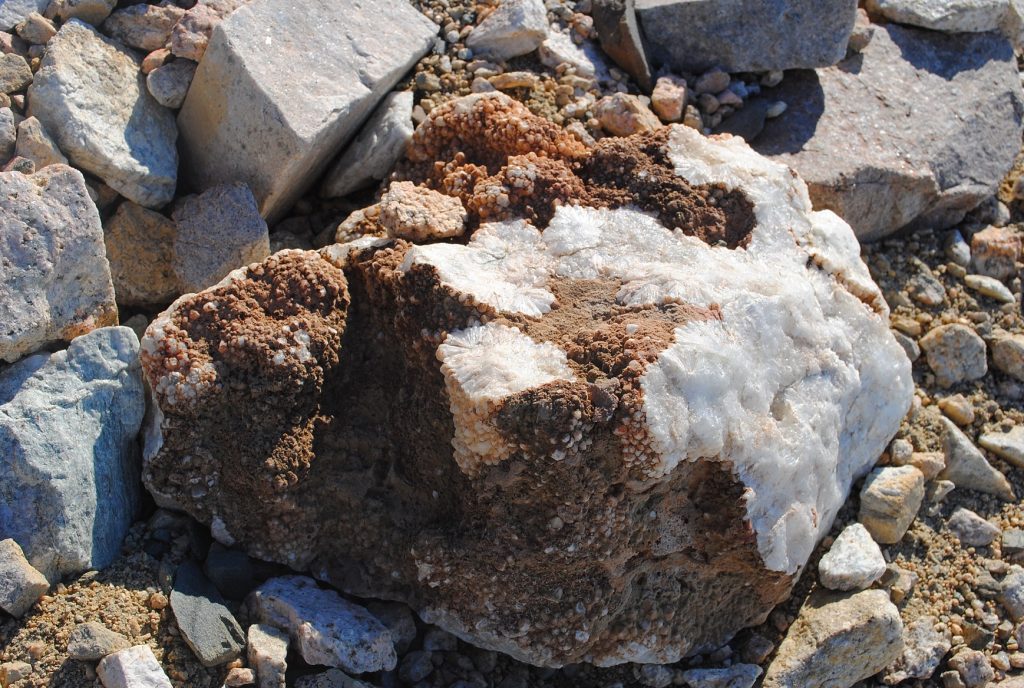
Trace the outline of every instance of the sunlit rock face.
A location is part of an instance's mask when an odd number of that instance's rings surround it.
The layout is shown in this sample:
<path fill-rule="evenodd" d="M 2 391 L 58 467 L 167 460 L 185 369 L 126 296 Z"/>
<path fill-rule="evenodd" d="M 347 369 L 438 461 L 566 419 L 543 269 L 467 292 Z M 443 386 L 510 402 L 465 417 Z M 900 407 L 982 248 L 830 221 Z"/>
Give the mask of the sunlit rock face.
<path fill-rule="evenodd" d="M 760 622 L 786 595 L 856 479 L 866 473 L 897 428 L 912 395 L 909 362 L 887 329 L 887 307 L 860 260 L 850 227 L 833 214 L 812 212 L 804 184 L 786 168 L 758 156 L 739 139 L 708 139 L 683 126 L 587 146 L 503 96 L 482 95 L 437 108 L 417 132 L 398 178 L 459 198 L 468 215 L 467 238 L 420 245 L 375 235 L 315 252 L 284 251 L 202 293 L 183 297 L 151 325 L 143 344 L 143 362 L 157 401 L 147 440 L 145 482 L 161 503 L 179 506 L 212 526 L 215 536 L 324 579 L 355 595 L 405 600 L 422 616 L 471 642 L 535 664 L 667 662 L 721 645 L 739 629 Z M 362 229 L 384 235 L 370 218 Z"/>

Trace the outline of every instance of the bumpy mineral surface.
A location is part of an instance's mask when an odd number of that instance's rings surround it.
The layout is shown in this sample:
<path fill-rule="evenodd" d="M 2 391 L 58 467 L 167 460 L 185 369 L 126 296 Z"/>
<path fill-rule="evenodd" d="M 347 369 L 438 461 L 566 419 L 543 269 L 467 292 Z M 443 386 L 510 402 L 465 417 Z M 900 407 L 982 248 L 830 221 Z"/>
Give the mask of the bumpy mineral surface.
<path fill-rule="evenodd" d="M 831 212 L 812 212 L 804 183 L 787 169 L 752 152 L 739 138 L 705 138 L 681 125 L 588 146 L 503 96 L 486 93 L 438 106 L 420 127 L 395 178 L 458 198 L 467 212 L 465 237 L 420 245 L 388 236 L 371 213 L 361 226 L 369 236 L 319 251 L 283 251 L 201 293 L 183 296 L 153 323 L 143 341 L 143 364 L 157 402 L 147 435 L 145 480 L 160 502 L 185 509 L 211 525 L 216 538 L 328 580 L 351 594 L 408 601 L 424 618 L 472 642 L 538 665 L 660 663 L 718 646 L 739 629 L 761 621 L 784 598 L 855 481 L 866 472 L 898 427 L 912 394 L 909 362 L 887 329 L 887 307 L 860 260 L 852 230 Z"/>

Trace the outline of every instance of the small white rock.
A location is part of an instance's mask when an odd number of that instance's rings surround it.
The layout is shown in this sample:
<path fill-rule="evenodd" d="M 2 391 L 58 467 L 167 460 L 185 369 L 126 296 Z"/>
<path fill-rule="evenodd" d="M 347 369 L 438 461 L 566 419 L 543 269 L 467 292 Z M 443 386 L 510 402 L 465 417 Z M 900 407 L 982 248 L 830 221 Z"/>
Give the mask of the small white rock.
<path fill-rule="evenodd" d="M 173 687 L 148 645 L 138 645 L 109 655 L 100 662 L 96 671 L 105 688 L 171 688 Z"/>
<path fill-rule="evenodd" d="M 844 529 L 836 539 L 829 551 L 821 559 L 818 566 L 820 582 L 827 588 L 840 591 L 859 590 L 867 588 L 885 572 L 886 563 L 882 552 L 865 527 L 859 523 L 854 523 Z"/>

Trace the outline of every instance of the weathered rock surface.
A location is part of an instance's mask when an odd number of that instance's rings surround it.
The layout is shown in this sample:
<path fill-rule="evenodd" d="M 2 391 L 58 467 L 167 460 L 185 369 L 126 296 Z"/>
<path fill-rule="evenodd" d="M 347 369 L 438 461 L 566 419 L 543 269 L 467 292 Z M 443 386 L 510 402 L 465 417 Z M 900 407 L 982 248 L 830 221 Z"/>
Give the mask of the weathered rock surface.
<path fill-rule="evenodd" d="M 888 685 L 895 685 L 910 679 L 927 679 L 932 676 L 943 658 L 951 648 L 951 635 L 948 629 L 937 630 L 939 619 L 924 615 L 907 624 L 903 634 L 904 646 L 902 653 L 888 669 L 883 681 Z"/>
<path fill-rule="evenodd" d="M 1004 500 L 1009 501 L 1015 499 L 1013 489 L 1005 475 L 991 465 L 982 453 L 976 448 L 971 440 L 950 420 L 942 417 L 941 421 L 944 427 L 943 448 L 946 460 L 946 468 L 939 474 L 939 478 L 951 481 L 959 488 L 970 489 L 994 495 Z"/>
<path fill-rule="evenodd" d="M 37 171 L 52 164 L 68 164 L 67 160 L 42 126 L 36 117 L 28 117 L 19 123 L 16 150 L 17 155 L 32 161 Z"/>
<path fill-rule="evenodd" d="M 174 249 L 176 233 L 175 223 L 164 215 L 129 201 L 120 204 L 113 216 L 108 219 L 104 228 L 106 252 L 117 301 L 123 306 L 146 306 L 167 304 L 184 291 L 176 274 Z"/>
<path fill-rule="evenodd" d="M 240 657 L 246 641 L 245 634 L 221 597 L 213 583 L 209 581 L 195 562 L 187 561 L 179 566 L 175 574 L 174 583 L 170 596 L 170 604 L 178 627 L 183 637 L 203 666 L 210 667 L 220 665 Z"/>
<path fill-rule="evenodd" d="M 93 621 L 78 624 L 68 636 L 67 649 L 70 658 L 82 661 L 98 661 L 115 652 L 129 648 L 130 644 L 124 636 L 108 629 L 101 623 Z"/>
<path fill-rule="evenodd" d="M 868 590 L 853 594 L 840 594 L 817 591 L 805 602 L 796 621 L 790 628 L 765 676 L 762 688 L 791 688 L 795 686 L 841 686 L 847 688 L 878 672 L 900 656 L 903 648 L 902 632 L 903 626 L 898 610 L 890 601 L 887 592 L 880 590 Z"/>
<path fill-rule="evenodd" d="M 856 0 L 636 0 L 636 10 L 644 36 L 648 56 L 656 66 L 666 65 L 675 71 L 699 73 L 719 65 L 729 72 L 754 72 L 824 67 L 835 64 L 843 58 L 855 20 Z"/>
<path fill-rule="evenodd" d="M 472 30 L 466 40 L 466 46 L 478 54 L 496 59 L 503 60 L 529 53 L 538 48 L 547 37 L 549 28 L 546 9 L 542 0 L 501 0 L 497 7 Z"/>
<path fill-rule="evenodd" d="M 790 105 L 784 117 L 768 122 L 754 146 L 758 151 L 793 167 L 807 182 L 815 208 L 830 208 L 850 223 L 860 240 L 876 240 L 905 226 L 941 228 L 958 223 L 968 211 L 993 194 L 1018 153 L 1024 102 L 1010 43 L 991 34 L 947 34 L 889 25 L 875 27 L 874 37 L 862 52 L 833 67 L 790 75 L 769 95 Z"/>
<path fill-rule="evenodd" d="M 256 671 L 259 688 L 285 688 L 286 684 L 287 656 L 289 641 L 289 635 L 276 627 L 259 624 L 252 624 L 247 630 L 247 654 L 248 662 Z"/>
<path fill-rule="evenodd" d="M 413 133 L 412 112 L 414 95 L 412 91 L 392 92 L 384 98 L 355 140 L 348 146 L 328 173 L 321 194 L 325 197 L 341 197 L 368 186 L 385 178 L 399 158 L 403 155 Z"/>
<path fill-rule="evenodd" d="M 165 107 L 173 109 L 180 108 L 184 102 L 197 66 L 196 62 L 181 59 L 157 68 L 148 74 L 146 78 L 147 89 L 156 101 Z"/>
<path fill-rule="evenodd" d="M 159 409 L 146 439 L 145 482 L 161 504 L 179 506 L 212 526 L 216 538 L 312 574 L 356 595 L 406 601 L 426 620 L 474 643 L 539 664 L 665 662 L 719 645 L 743 626 L 759 622 L 784 597 L 855 481 L 872 466 L 910 405 L 910 364 L 888 330 L 887 308 L 861 261 L 852 231 L 832 213 L 813 213 L 801 182 L 785 168 L 757 156 L 741 140 L 711 140 L 682 125 L 627 139 L 604 139 L 593 149 L 505 96 L 487 94 L 436 107 L 415 135 L 399 177 L 457 195 L 477 230 L 469 243 L 418 244 L 371 236 L 316 252 L 283 251 L 204 292 L 181 298 L 151 324 L 144 342 L 143 362 Z M 225 426 L 250 428 L 244 444 L 222 431 Z M 198 494 L 188 486 L 200 475 L 206 487 Z"/>
<path fill-rule="evenodd" d="M 106 657 L 97 665 L 96 672 L 105 688 L 173 688 L 171 683 L 148 645 L 138 645 L 112 654 Z"/>
<path fill-rule="evenodd" d="M 11 362 L 48 344 L 72 338 L 98 327 L 117 323 L 117 313 L 108 265 L 104 256 L 103 235 L 99 216 L 80 172 L 63 165 L 52 165 L 30 176 L 15 172 L 0 173 L 0 336 L 0 360 Z"/>
<path fill-rule="evenodd" d="M 914 466 L 907 465 L 898 467 L 881 467 L 872 471 L 865 482 L 860 494 L 859 520 L 878 543 L 892 544 L 899 542 L 917 515 L 925 494 L 925 481 L 922 472 Z"/>
<path fill-rule="evenodd" d="M 71 19 L 78 19 L 92 25 L 99 26 L 111 13 L 117 4 L 117 0 L 60 0 L 56 4 L 56 17 L 65 22 Z"/>
<path fill-rule="evenodd" d="M 592 4 L 592 16 L 601 46 L 605 53 L 636 80 L 643 89 L 648 90 L 653 83 L 652 70 L 648 62 L 638 21 L 636 15 L 634 0 L 595 0 Z"/>
<path fill-rule="evenodd" d="M 242 180 L 253 190 L 265 219 L 275 220 L 320 174 L 341 148 L 355 135 L 362 121 L 429 47 L 438 28 L 408 4 L 371 0 L 361 3 L 358 13 L 331 0 L 316 0 L 303 4 L 303 12 L 294 12 L 272 0 L 254 0 L 217 25 L 178 118 L 184 162 L 200 188 Z M 273 50 L 267 50 L 266 40 L 273 42 Z"/>
<path fill-rule="evenodd" d="M 1000 529 L 996 526 L 969 509 L 959 507 L 950 517 L 947 521 L 947 527 L 965 547 L 977 547 L 986 546 L 999 537 Z"/>
<path fill-rule="evenodd" d="M 830 589 L 844 591 L 864 589 L 880 578 L 886 569 L 886 561 L 880 549 L 863 524 L 855 523 L 845 528 L 836 539 L 830 549 L 819 561 L 819 577 L 821 584 Z"/>
<path fill-rule="evenodd" d="M 115 39 L 131 47 L 147 52 L 163 48 L 167 44 L 174 26 L 186 12 L 173 4 L 168 3 L 159 5 L 141 4 L 132 5 L 113 12 L 102 25 L 103 31 Z"/>
<path fill-rule="evenodd" d="M 397 658 L 390 634 L 386 627 L 365 609 L 349 602 L 332 590 L 320 588 L 313 579 L 301 576 L 286 576 L 268 581 L 251 594 L 249 601 L 250 610 L 260 622 L 282 630 L 291 636 L 302 657 L 310 664 L 334 667 L 357 673 L 395 669 Z"/>
<path fill-rule="evenodd" d="M 1024 426 L 1015 426 L 1006 432 L 991 432 L 982 434 L 978 440 L 978 445 L 992 452 L 1017 468 L 1024 468 Z"/>
<path fill-rule="evenodd" d="M 933 327 L 919 342 L 938 384 L 943 387 L 949 387 L 967 381 L 975 380 L 984 377 L 988 371 L 985 341 L 969 326 L 957 323 Z"/>
<path fill-rule="evenodd" d="M 45 10 L 50 0 L 5 0 L 0 5 L 0 30 L 5 31 L 10 31 L 19 23 L 26 19 L 28 15 L 34 12 L 41 13 Z"/>
<path fill-rule="evenodd" d="M 147 207 L 158 207 L 170 202 L 175 192 L 178 162 L 176 145 L 177 131 L 172 113 L 154 100 L 147 90 L 138 57 L 118 43 L 101 35 L 93 28 L 77 19 L 65 24 L 50 42 L 28 93 L 29 113 L 39 119 L 74 165 L 94 174 L 127 198 Z"/>
<path fill-rule="evenodd" d="M 194 292 L 216 283 L 234 269 L 263 259 L 269 255 L 269 237 L 266 222 L 261 218 L 254 195 L 244 183 L 217 185 L 200 194 L 179 199 L 172 214 L 176 227 L 174 242 L 174 267 L 181 291 Z"/>
<path fill-rule="evenodd" d="M 76 338 L 65 351 L 28 357 L 4 370 L 0 377 L 0 456 L 5 456 L 7 470 L 0 472 L 0 538 L 12 538 L 21 544 L 29 561 L 50 580 L 109 564 L 119 553 L 122 539 L 133 520 L 140 497 L 137 438 L 144 411 L 144 391 L 138 358 L 139 342 L 130 328 L 101 328 Z"/>
<path fill-rule="evenodd" d="M 26 559 L 22 549 L 15 540 L 8 538 L 0 541 L 0 609 L 16 618 L 24 615 L 49 588 L 49 584 L 45 576 L 32 566 Z"/>
<path fill-rule="evenodd" d="M 938 31 L 953 33 L 964 32 L 988 32 L 998 30 L 1003 22 L 1008 10 L 1008 0 L 868 0 L 867 6 L 870 11 L 880 14 L 890 21 Z"/>

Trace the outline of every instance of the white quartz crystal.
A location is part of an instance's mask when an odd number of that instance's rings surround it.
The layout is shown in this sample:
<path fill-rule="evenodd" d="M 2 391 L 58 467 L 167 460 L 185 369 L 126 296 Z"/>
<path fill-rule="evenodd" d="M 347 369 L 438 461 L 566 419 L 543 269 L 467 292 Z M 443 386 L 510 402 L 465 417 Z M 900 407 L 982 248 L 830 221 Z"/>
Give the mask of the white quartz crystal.
<path fill-rule="evenodd" d="M 543 233 L 520 221 L 484 225 L 467 245 L 437 244 L 410 249 L 403 268 L 428 263 L 458 296 L 491 306 L 497 313 L 542 316 L 555 300 L 547 283 L 553 278 L 619 280 L 618 302 L 628 306 L 685 303 L 718 311 L 720 319 L 694 320 L 675 330 L 674 341 L 642 375 L 644 439 L 622 438 L 641 450 L 642 470 L 650 481 L 664 479 L 681 461 L 722 461 L 745 487 L 746 510 L 766 568 L 791 574 L 799 570 L 833 520 L 854 481 L 870 469 L 909 407 L 912 393 L 910 363 L 888 329 L 888 308 L 859 256 L 859 247 L 850 227 L 831 212 L 812 212 L 805 184 L 786 167 L 763 158 L 737 138 L 706 138 L 685 127 L 673 128 L 669 154 L 678 174 L 694 184 L 714 183 L 743 192 L 752 203 L 757 224 L 745 248 L 720 247 L 663 227 L 655 218 L 636 210 L 561 206 Z M 439 348 L 456 417 L 479 417 L 456 443 L 461 468 L 498 461 L 510 451 L 492 447 L 496 434 L 488 429 L 486 399 L 490 400 L 549 380 L 570 377 L 563 353 L 549 345 L 539 345 L 507 327 L 492 324 L 453 335 Z M 481 349 L 483 335 L 506 338 L 503 352 Z M 506 381 L 502 358 L 513 361 L 516 375 Z M 519 369 L 537 365 L 535 380 Z"/>

